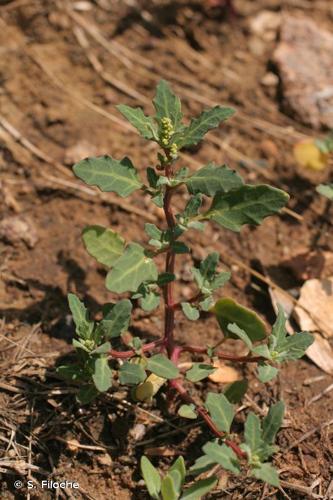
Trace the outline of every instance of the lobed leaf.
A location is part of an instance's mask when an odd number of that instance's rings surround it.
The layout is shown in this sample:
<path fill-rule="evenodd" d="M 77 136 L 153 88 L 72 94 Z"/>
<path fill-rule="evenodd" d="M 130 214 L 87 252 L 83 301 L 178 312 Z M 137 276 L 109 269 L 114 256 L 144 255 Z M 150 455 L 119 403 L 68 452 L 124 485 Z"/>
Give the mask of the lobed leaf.
<path fill-rule="evenodd" d="M 200 314 L 198 310 L 195 306 L 193 306 L 188 302 L 182 302 L 181 304 L 182 310 L 184 314 L 189 320 L 193 321 L 197 320 L 200 316 Z"/>
<path fill-rule="evenodd" d="M 219 464 L 225 469 L 237 474 L 240 472 L 240 468 L 238 460 L 236 455 L 231 448 L 224 444 L 220 445 L 215 442 L 208 442 L 202 448 L 205 454 L 215 463 Z"/>
<path fill-rule="evenodd" d="M 102 330 L 104 337 L 108 339 L 118 337 L 128 328 L 131 316 L 132 306 L 131 302 L 127 299 L 123 299 L 110 307 L 102 320 L 99 325 Z"/>
<path fill-rule="evenodd" d="M 275 378 L 278 372 L 278 369 L 272 366 L 268 365 L 259 365 L 258 368 L 258 378 L 262 383 L 266 383 Z"/>
<path fill-rule="evenodd" d="M 178 415 L 184 418 L 192 419 L 196 419 L 197 417 L 197 415 L 195 411 L 195 406 L 192 404 L 188 405 L 181 405 L 179 409 L 178 410 Z"/>
<path fill-rule="evenodd" d="M 153 101 L 154 106 L 156 111 L 156 119 L 160 122 L 162 118 L 169 118 L 174 126 L 175 130 L 177 129 L 182 119 L 181 104 L 179 97 L 174 94 L 171 89 L 168 82 L 164 80 L 160 80 L 157 86 L 156 91 L 156 95 Z"/>
<path fill-rule="evenodd" d="M 101 191 L 108 192 L 114 192 L 124 198 L 142 187 L 142 183 L 139 179 L 138 174 L 131 161 L 127 158 L 120 160 L 116 160 L 109 156 L 104 156 L 87 158 L 74 165 L 73 169 L 76 176 L 83 180 L 86 184 L 99 187 Z"/>
<path fill-rule="evenodd" d="M 277 213 L 287 203 L 289 196 L 283 191 L 267 185 L 259 185 L 255 186 L 245 185 L 226 194 L 218 193 L 214 196 L 210 209 L 199 218 L 214 221 L 226 228 L 236 232 L 240 231 L 244 224 L 249 224 L 256 225 L 260 224 L 265 217 Z"/>
<path fill-rule="evenodd" d="M 240 176 L 234 171 L 226 166 L 217 166 L 211 163 L 201 168 L 184 181 L 190 194 L 199 194 L 201 193 L 207 196 L 213 196 L 219 192 L 227 192 L 233 189 L 238 188 L 244 184 Z"/>
<path fill-rule="evenodd" d="M 76 332 L 78 336 L 84 339 L 89 339 L 93 333 L 94 327 L 94 322 L 89 319 L 89 315 L 88 311 L 82 302 L 75 295 L 70 293 L 67 297 L 68 297 L 68 301 L 69 305 L 73 318 L 76 328 Z"/>
<path fill-rule="evenodd" d="M 224 395 L 210 392 L 207 396 L 206 400 L 205 405 L 210 415 L 216 426 L 220 431 L 229 433 L 230 429 L 234 416 L 234 410 L 232 405 Z"/>
<path fill-rule="evenodd" d="M 234 110 L 230 108 L 218 106 L 212 108 L 204 111 L 196 118 L 192 119 L 189 126 L 185 128 L 185 130 L 178 134 L 174 139 L 178 146 L 178 148 L 191 146 L 198 144 L 206 133 L 210 130 L 219 126 L 219 124 L 229 118 L 234 114 Z"/>
<path fill-rule="evenodd" d="M 115 262 L 123 253 L 125 245 L 124 239 L 115 232 L 102 226 L 95 225 L 93 226 L 87 226 L 83 231 L 82 238 L 87 251 L 94 258 L 100 263 L 108 267 L 112 267 Z"/>
<path fill-rule="evenodd" d="M 284 401 L 280 401 L 270 407 L 269 411 L 267 415 L 263 420 L 262 427 L 263 428 L 262 437 L 265 442 L 272 444 L 275 440 L 277 433 L 281 427 L 283 420 L 285 410 L 285 406 L 283 402 Z"/>
<path fill-rule="evenodd" d="M 261 319 L 251 310 L 239 304 L 231 298 L 224 298 L 217 301 L 211 311 L 215 314 L 220 327 L 226 338 L 237 338 L 237 336 L 228 330 L 228 325 L 234 323 L 242 330 L 245 332 L 252 342 L 262 340 L 266 337 L 266 330 L 265 325 Z"/>
<path fill-rule="evenodd" d="M 263 463 L 261 464 L 260 464 L 256 467 L 252 469 L 252 472 L 253 476 L 267 483 L 273 485 L 271 486 L 279 487 L 280 483 L 279 482 L 279 478 L 278 474 L 276 470 L 271 464 L 267 463 Z"/>
<path fill-rule="evenodd" d="M 156 125 L 154 121 L 151 117 L 146 116 L 143 111 L 140 107 L 135 108 L 122 104 L 121 104 L 116 106 L 116 107 L 125 118 L 137 129 L 141 136 L 148 140 L 153 139 L 158 141 L 158 131 Z"/>
<path fill-rule="evenodd" d="M 112 270 L 108 274 L 106 280 L 106 286 L 111 292 L 121 293 L 129 291 L 136 292 L 141 284 L 146 281 L 156 281 L 158 276 L 158 272 L 155 264 L 152 259 L 146 256 L 144 249 L 139 244 L 133 243 L 126 248 L 124 253 L 116 262 Z"/>

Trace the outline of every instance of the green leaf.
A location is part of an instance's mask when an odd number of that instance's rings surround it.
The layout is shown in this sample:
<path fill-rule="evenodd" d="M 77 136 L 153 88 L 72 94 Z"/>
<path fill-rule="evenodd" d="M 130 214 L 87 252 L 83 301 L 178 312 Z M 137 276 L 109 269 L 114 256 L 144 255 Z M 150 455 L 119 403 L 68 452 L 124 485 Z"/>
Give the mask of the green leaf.
<path fill-rule="evenodd" d="M 155 309 L 159 306 L 160 302 L 160 295 L 154 291 L 150 291 L 150 292 L 145 294 L 140 300 L 140 304 L 143 310 L 149 312 Z"/>
<path fill-rule="evenodd" d="M 230 108 L 216 106 L 212 108 L 204 111 L 196 118 L 191 120 L 190 125 L 182 132 L 176 135 L 174 139 L 179 148 L 198 144 L 206 133 L 210 130 L 219 126 L 219 124 L 227 119 L 234 114 L 234 110 Z"/>
<path fill-rule="evenodd" d="M 215 442 L 208 442 L 202 448 L 204 452 L 208 457 L 216 463 L 221 465 L 225 469 L 237 474 L 240 472 L 240 469 L 237 457 L 231 448 L 224 444 L 220 445 Z"/>
<path fill-rule="evenodd" d="M 218 192 L 227 192 L 233 189 L 238 188 L 244 184 L 240 176 L 235 172 L 226 166 L 217 166 L 213 163 L 211 163 L 199 169 L 187 179 L 185 181 L 187 187 L 190 193 L 193 194 L 201 193 L 207 196 L 213 196 Z"/>
<path fill-rule="evenodd" d="M 166 284 L 175 280 L 176 278 L 176 276 L 174 274 L 170 273 L 162 273 L 158 276 L 157 283 L 160 287 Z"/>
<path fill-rule="evenodd" d="M 230 280 L 231 274 L 230 272 L 221 272 L 211 281 L 210 286 L 213 291 L 214 291 L 217 289 L 222 287 Z"/>
<path fill-rule="evenodd" d="M 156 91 L 156 95 L 153 101 L 154 106 L 156 110 L 156 119 L 160 122 L 162 118 L 169 118 L 174 126 L 175 130 L 177 129 L 180 123 L 182 118 L 181 105 L 180 99 L 173 93 L 167 81 L 161 79 L 157 86 Z"/>
<path fill-rule="evenodd" d="M 200 305 L 201 310 L 206 312 L 210 311 L 211 308 L 214 303 L 214 300 L 212 296 L 209 296 L 204 299 L 204 300 L 199 302 L 199 307 Z"/>
<path fill-rule="evenodd" d="M 211 458 L 206 455 L 202 455 L 204 456 L 199 457 L 191 467 L 189 471 L 189 474 L 193 475 L 197 475 L 201 474 L 210 470 L 215 463 Z"/>
<path fill-rule="evenodd" d="M 150 496 L 154 499 L 159 500 L 159 494 L 161 490 L 161 479 L 159 474 L 156 468 L 152 464 L 146 456 L 142 456 L 140 462 L 141 472 L 148 490 Z"/>
<path fill-rule="evenodd" d="M 178 500 L 180 494 L 181 482 L 181 477 L 179 471 L 175 470 L 170 472 L 162 479 L 161 490 L 163 500 Z"/>
<path fill-rule="evenodd" d="M 185 315 L 189 320 L 193 321 L 197 320 L 200 316 L 200 314 L 196 307 L 192 306 L 189 302 L 182 302 L 181 304 L 182 310 Z"/>
<path fill-rule="evenodd" d="M 285 404 L 281 401 L 271 406 L 267 415 L 263 420 L 262 426 L 263 428 L 262 437 L 265 442 L 272 444 L 275 440 L 277 433 L 281 427 L 283 420 L 285 409 Z"/>
<path fill-rule="evenodd" d="M 197 415 L 195 411 L 195 405 L 193 404 L 189 404 L 191 405 L 181 405 L 177 412 L 180 417 L 191 419 L 196 419 L 197 417 Z"/>
<path fill-rule="evenodd" d="M 171 466 L 169 470 L 169 472 L 176 470 L 179 472 L 181 480 L 181 484 L 183 484 L 185 480 L 186 472 L 186 468 L 184 460 L 182 456 L 179 456 Z"/>
<path fill-rule="evenodd" d="M 95 364 L 95 370 L 92 378 L 96 387 L 99 392 L 105 392 L 111 387 L 112 383 L 112 371 L 109 366 L 108 362 L 108 358 L 103 356 L 96 359 Z"/>
<path fill-rule="evenodd" d="M 224 392 L 225 397 L 227 398 L 230 403 L 235 404 L 240 402 L 245 394 L 247 390 L 248 386 L 248 381 L 245 379 L 241 380 L 236 381 L 228 386 Z"/>
<path fill-rule="evenodd" d="M 252 472 L 253 476 L 267 483 L 273 485 L 271 486 L 279 487 L 280 483 L 279 482 L 279 478 L 278 474 L 276 470 L 271 464 L 267 463 L 263 463 L 252 469 Z"/>
<path fill-rule="evenodd" d="M 229 324 L 227 328 L 228 328 L 229 332 L 231 332 L 235 335 L 241 340 L 242 340 L 249 349 L 250 351 L 252 348 L 252 344 L 251 340 L 246 333 L 246 332 L 238 327 L 237 324 L 233 323 L 234 324 Z"/>
<path fill-rule="evenodd" d="M 216 426 L 220 431 L 229 433 L 230 429 L 234 416 L 234 412 L 232 404 L 228 400 L 223 394 L 212 393 L 208 393 L 205 405 L 210 415 Z"/>
<path fill-rule="evenodd" d="M 198 481 L 190 487 L 185 490 L 183 496 L 182 494 L 181 500 L 199 500 L 203 498 L 203 496 L 210 492 L 216 486 L 218 481 L 214 476 L 210 478 L 204 479 Z"/>
<path fill-rule="evenodd" d="M 95 386 L 91 384 L 88 384 L 81 387 L 77 395 L 77 398 L 81 405 L 82 404 L 88 404 L 92 402 L 99 394 Z"/>
<path fill-rule="evenodd" d="M 120 384 L 125 385 L 136 385 L 142 382 L 146 379 L 146 373 L 143 367 L 139 364 L 132 363 L 126 362 L 119 368 L 119 376 Z"/>
<path fill-rule="evenodd" d="M 258 378 L 262 383 L 266 383 L 275 378 L 278 372 L 278 369 L 272 366 L 268 365 L 259 365 L 258 368 Z"/>
<path fill-rule="evenodd" d="M 272 328 L 271 336 L 269 337 L 270 345 L 270 349 L 274 349 L 284 341 L 287 335 L 286 324 L 286 318 L 285 313 L 281 305 L 279 303 L 278 305 L 278 314 L 275 322 Z"/>
<path fill-rule="evenodd" d="M 186 205 L 184 210 L 181 214 L 181 218 L 182 217 L 186 219 L 197 216 L 202 203 L 202 195 L 199 193 L 191 197 Z"/>
<path fill-rule="evenodd" d="M 191 381 L 193 382 L 197 382 L 206 378 L 217 369 L 212 366 L 207 364 L 201 363 L 193 363 L 192 367 L 186 373 L 186 378 Z"/>
<path fill-rule="evenodd" d="M 215 274 L 216 269 L 219 262 L 219 255 L 217 252 L 213 252 L 210 254 L 201 262 L 200 266 L 200 270 L 202 277 L 205 281 L 207 279 L 209 280 L 213 278 Z"/>
<path fill-rule="evenodd" d="M 232 299 L 230 298 L 224 298 L 217 301 L 212 311 L 216 316 L 220 327 L 226 337 L 236 338 L 238 337 L 228 331 L 228 326 L 230 323 L 234 323 L 245 332 L 252 342 L 262 340 L 266 337 L 266 330 L 265 325 L 263 322 L 254 312 L 247 308 L 242 306 Z"/>
<path fill-rule="evenodd" d="M 188 246 L 184 243 L 180 241 L 174 241 L 171 245 L 171 247 L 174 253 L 179 254 L 191 253 L 190 252 L 190 250 Z"/>
<path fill-rule="evenodd" d="M 133 243 L 126 248 L 124 253 L 116 262 L 112 270 L 108 274 L 106 280 L 106 286 L 111 292 L 122 293 L 127 291 L 136 292 L 140 285 L 145 281 L 156 281 L 158 276 L 158 272 L 155 264 L 152 259 L 146 256 L 144 249 L 139 244 Z"/>
<path fill-rule="evenodd" d="M 76 176 L 83 180 L 86 184 L 99 187 L 101 191 L 108 192 L 114 192 L 122 197 L 126 197 L 138 189 L 142 188 L 142 182 L 139 180 L 137 171 L 129 159 L 125 158 L 121 160 L 116 160 L 109 156 L 105 155 L 100 157 L 94 157 L 85 159 L 74 165 L 73 169 Z"/>
<path fill-rule="evenodd" d="M 277 213 L 287 202 L 289 198 L 288 194 L 281 190 L 267 185 L 259 185 L 255 186 L 246 185 L 225 194 L 217 193 L 214 197 L 211 206 L 208 211 L 200 216 L 200 220 L 205 219 L 212 220 L 226 228 L 238 232 L 244 224 L 249 224 L 256 225 L 260 224 L 265 217 Z"/>
<path fill-rule="evenodd" d="M 111 307 L 104 316 L 103 320 L 100 322 L 100 326 L 102 329 L 104 335 L 107 339 L 119 337 L 121 333 L 128 329 L 129 324 L 131 316 L 132 306 L 131 302 L 127 299 L 123 299 Z"/>
<path fill-rule="evenodd" d="M 333 200 L 333 183 L 329 184 L 320 184 L 316 189 L 317 192 L 326 197 L 330 200 Z"/>
<path fill-rule="evenodd" d="M 100 345 L 91 352 L 91 354 L 105 354 L 111 349 L 111 345 L 110 342 L 104 342 L 104 343 Z"/>
<path fill-rule="evenodd" d="M 151 139 L 158 140 L 158 133 L 156 125 L 154 121 L 151 117 L 146 116 L 143 111 L 140 107 L 135 108 L 122 104 L 115 106 L 120 112 L 139 132 L 145 139 L 149 140 Z"/>
<path fill-rule="evenodd" d="M 145 231 L 149 237 L 155 240 L 160 240 L 162 236 L 163 233 L 162 232 L 156 225 L 150 223 L 146 223 L 145 226 Z"/>
<path fill-rule="evenodd" d="M 161 354 L 157 354 L 147 359 L 147 369 L 153 373 L 157 375 L 166 379 L 174 379 L 178 377 L 179 373 L 178 369 L 173 362 L 168 359 L 165 355 Z"/>
<path fill-rule="evenodd" d="M 94 322 L 89 319 L 89 314 L 86 308 L 82 302 L 73 294 L 68 294 L 68 301 L 69 305 L 73 318 L 76 328 L 76 332 L 78 336 L 84 339 L 89 339 L 94 329 Z"/>
<path fill-rule="evenodd" d="M 267 359 L 271 359 L 271 356 L 270 351 L 267 345 L 268 344 L 260 344 L 262 345 L 258 345 L 252 348 L 252 353 L 257 354 L 255 355 L 261 356 Z"/>
<path fill-rule="evenodd" d="M 150 187 L 151 187 L 155 189 L 157 188 L 157 184 L 159 179 L 159 176 L 154 169 L 155 168 L 149 167 L 148 167 L 146 171 L 147 179 Z"/>
<path fill-rule="evenodd" d="M 252 412 L 250 412 L 247 417 L 244 428 L 244 435 L 246 444 L 248 445 L 251 451 L 252 455 L 256 454 L 257 451 L 262 443 L 261 432 L 261 426 L 259 417 Z"/>
<path fill-rule="evenodd" d="M 83 234 L 82 236 L 85 247 L 89 254 L 102 264 L 111 268 L 114 263 L 123 253 L 125 246 L 124 238 L 122 238 L 115 232 L 102 226 L 95 225 L 93 226 L 88 226 L 83 230 Z"/>
<path fill-rule="evenodd" d="M 283 343 L 277 346 L 276 350 L 281 353 L 277 360 L 277 361 L 288 360 L 295 360 L 301 358 L 305 353 L 308 348 L 314 341 L 314 336 L 307 332 L 300 332 L 288 337 L 287 337 Z"/>

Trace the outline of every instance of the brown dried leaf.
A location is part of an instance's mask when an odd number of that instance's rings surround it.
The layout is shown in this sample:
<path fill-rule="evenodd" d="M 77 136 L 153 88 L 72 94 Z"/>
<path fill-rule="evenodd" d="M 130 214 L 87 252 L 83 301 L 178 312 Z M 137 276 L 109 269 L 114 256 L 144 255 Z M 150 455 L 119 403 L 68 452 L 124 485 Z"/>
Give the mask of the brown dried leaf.
<path fill-rule="evenodd" d="M 214 383 L 222 383 L 229 384 L 241 379 L 241 376 L 238 371 L 231 367 L 226 365 L 220 360 L 216 360 L 213 364 L 214 367 L 218 369 L 207 377 Z"/>

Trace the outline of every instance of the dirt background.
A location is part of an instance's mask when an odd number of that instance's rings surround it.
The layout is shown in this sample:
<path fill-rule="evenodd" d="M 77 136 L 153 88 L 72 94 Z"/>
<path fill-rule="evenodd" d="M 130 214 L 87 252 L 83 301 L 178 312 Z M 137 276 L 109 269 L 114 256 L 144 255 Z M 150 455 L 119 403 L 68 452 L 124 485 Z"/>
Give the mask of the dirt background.
<path fill-rule="evenodd" d="M 211 226 L 204 235 L 189 233 L 194 262 L 214 250 L 220 252 L 223 265 L 234 273 L 225 293 L 256 309 L 269 324 L 275 319 L 267 284 L 250 273 L 250 267 L 296 295 L 305 278 L 286 263 L 299 254 L 313 257 L 307 269 L 308 277 L 328 277 L 332 271 L 325 261 L 333 252 L 332 226 L 333 210 L 329 203 L 315 192 L 315 185 L 329 178 L 329 170 L 315 174 L 299 170 L 292 153 L 293 145 L 303 138 L 321 135 L 299 123 L 283 108 L 278 80 L 267 85 L 266 73 L 275 74 L 272 55 L 277 43 L 278 31 L 264 40 L 251 33 L 251 22 L 262 10 L 314 19 L 322 28 L 333 30 L 332 1 L 315 0 L 236 0 L 236 14 L 203 1 L 155 2 L 100 0 L 88 2 L 21 0 L 0 3 L 0 218 L 19 217 L 20 235 L 0 240 L 0 459 L 1 499 L 30 498 L 146 499 L 137 464 L 144 451 L 162 468 L 181 453 L 192 463 L 210 434 L 202 424 L 189 424 L 168 414 L 162 397 L 153 405 L 134 410 L 128 396 L 115 386 L 115 398 L 107 395 L 88 407 L 79 407 L 72 390 L 55 377 L 54 366 L 70 355 L 73 327 L 66 300 L 68 291 L 78 293 L 97 316 L 103 303 L 112 299 L 104 286 L 105 272 L 86 253 L 79 237 L 84 226 L 92 223 L 115 227 L 126 239 L 144 242 L 143 218 L 158 222 L 162 215 L 139 194 L 124 202 L 113 195 L 102 196 L 77 181 L 69 167 L 84 156 L 109 153 L 118 158 L 128 154 L 141 171 L 155 159 L 155 149 L 141 140 L 114 109 L 116 104 L 142 105 L 149 113 L 155 85 L 161 77 L 168 79 L 182 98 L 186 116 L 214 103 L 231 104 L 239 112 L 182 161 L 194 169 L 208 161 L 227 163 L 240 172 L 248 182 L 269 182 L 290 192 L 289 212 L 269 219 L 259 228 L 245 228 L 239 235 Z M 254 379 L 254 367 L 242 368 L 252 381 L 248 396 L 236 419 L 235 432 L 241 428 L 246 408 L 264 414 L 271 403 L 283 397 L 287 406 L 285 423 L 277 441 L 281 449 L 274 459 L 283 479 L 280 491 L 244 477 L 235 477 L 220 471 L 220 483 L 211 498 L 249 499 L 278 498 L 332 498 L 332 392 L 310 401 L 332 384 L 332 378 L 306 359 L 283 366 L 277 383 L 261 384 Z M 179 315 L 177 322 L 177 336 L 197 344 L 219 340 L 218 325 L 209 317 L 192 324 Z M 156 339 L 162 331 L 162 308 L 153 315 L 135 310 L 131 332 Z M 57 494 L 39 487 L 41 479 L 78 481 L 80 490 L 66 489 Z M 191 292 L 189 269 L 193 262 L 187 257 L 178 259 L 185 299 Z M 211 382 L 197 384 L 198 391 L 218 390 Z M 26 490 L 27 478 L 35 482 L 35 490 Z M 14 480 L 22 480 L 23 488 L 15 489 Z"/>

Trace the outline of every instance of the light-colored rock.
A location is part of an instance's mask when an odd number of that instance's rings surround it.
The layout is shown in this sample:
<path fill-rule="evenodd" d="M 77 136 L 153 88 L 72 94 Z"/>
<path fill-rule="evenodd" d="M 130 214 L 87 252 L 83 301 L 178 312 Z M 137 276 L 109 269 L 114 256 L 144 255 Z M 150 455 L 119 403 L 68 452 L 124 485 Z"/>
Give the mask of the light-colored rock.
<path fill-rule="evenodd" d="M 278 68 L 282 83 L 282 89 L 285 109 L 303 123 L 311 126 L 316 129 L 333 127 L 333 35 L 315 24 L 310 18 L 298 18 L 291 16 L 285 16 L 281 25 L 280 42 L 273 56 L 273 60 Z"/>
<path fill-rule="evenodd" d="M 250 30 L 252 34 L 257 36 L 261 38 L 266 41 L 271 41 L 275 39 L 278 29 L 281 23 L 281 14 L 267 10 L 263 10 L 250 20 Z"/>
<path fill-rule="evenodd" d="M 22 241 L 30 248 L 34 247 L 38 240 L 38 236 L 35 227 L 32 222 L 28 219 L 20 216 L 10 216 L 3 219 L 0 223 L 0 238 L 9 243 L 14 245 Z"/>

